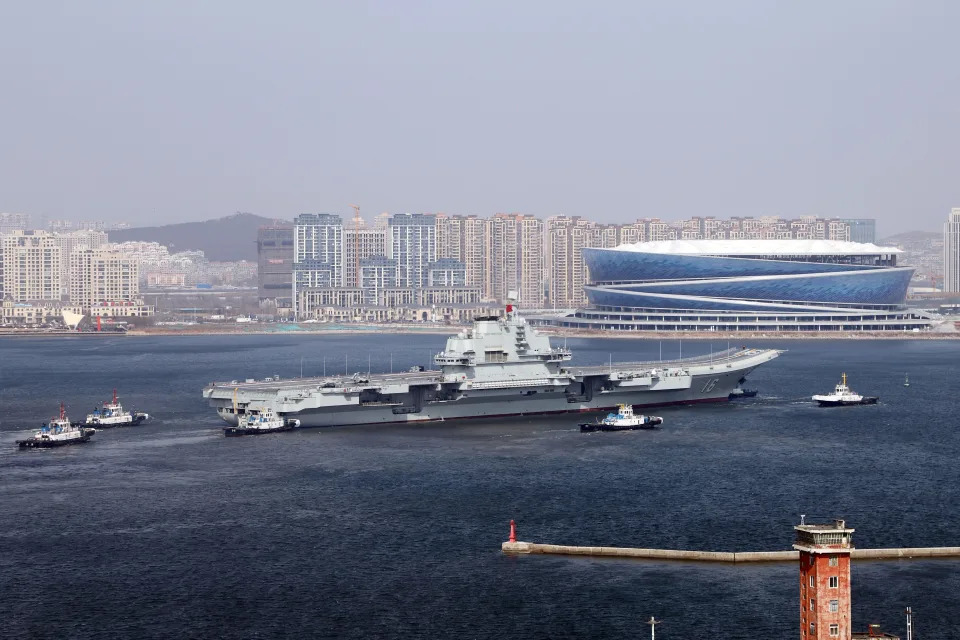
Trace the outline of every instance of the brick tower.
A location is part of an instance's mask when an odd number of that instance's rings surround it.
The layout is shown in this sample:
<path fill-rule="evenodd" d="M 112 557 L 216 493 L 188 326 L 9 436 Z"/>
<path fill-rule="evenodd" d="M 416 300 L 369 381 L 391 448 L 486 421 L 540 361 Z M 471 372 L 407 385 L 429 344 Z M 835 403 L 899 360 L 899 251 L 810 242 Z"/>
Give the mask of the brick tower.
<path fill-rule="evenodd" d="M 802 515 L 801 524 L 795 527 L 796 537 L 793 547 L 799 551 L 800 597 L 800 640 L 851 640 L 850 556 L 854 529 L 847 528 L 843 519 L 827 524 L 806 524 Z"/>

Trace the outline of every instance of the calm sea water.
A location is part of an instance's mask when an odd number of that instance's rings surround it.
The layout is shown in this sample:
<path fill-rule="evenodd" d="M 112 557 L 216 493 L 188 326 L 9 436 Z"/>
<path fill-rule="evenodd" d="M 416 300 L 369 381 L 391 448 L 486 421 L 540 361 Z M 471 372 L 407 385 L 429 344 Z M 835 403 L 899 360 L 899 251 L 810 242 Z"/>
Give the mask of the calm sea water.
<path fill-rule="evenodd" d="M 1 340 L 0 352 L 0 636 L 7 638 L 114 638 L 118 637 L 327 638 L 633 638 L 650 633 L 642 619 L 663 618 L 657 638 L 794 638 L 798 624 L 797 570 L 793 565 L 726 566 L 549 557 L 504 557 L 498 549 L 513 518 L 524 541 L 721 550 L 789 549 L 798 515 L 847 518 L 861 547 L 960 545 L 960 441 L 957 412 L 960 343 L 919 341 L 783 342 L 790 352 L 751 375 L 749 386 L 760 388 L 762 398 L 722 406 L 662 409 L 665 427 L 657 432 L 579 434 L 575 417 L 303 431 L 229 440 L 199 394 L 207 381 L 271 375 L 296 376 L 335 372 L 364 370 L 406 369 L 443 347 L 443 336 L 250 336 Z M 874 622 L 903 633 L 903 607 L 912 605 L 921 637 L 960 637 L 960 560 L 854 563 L 854 627 Z M 100 432 L 90 444 L 48 451 L 18 451 L 13 443 L 65 401 L 72 419 L 79 419 L 117 387 L 123 403 L 156 416 L 147 426 Z M 660 356 L 657 341 L 569 339 L 578 363 Z M 882 396 L 880 406 L 825 410 L 810 406 L 809 395 L 830 390 L 843 370 L 857 391 Z M 683 342 L 684 356 L 727 347 L 726 342 Z M 677 356 L 679 344 L 663 342 L 664 358 Z"/>

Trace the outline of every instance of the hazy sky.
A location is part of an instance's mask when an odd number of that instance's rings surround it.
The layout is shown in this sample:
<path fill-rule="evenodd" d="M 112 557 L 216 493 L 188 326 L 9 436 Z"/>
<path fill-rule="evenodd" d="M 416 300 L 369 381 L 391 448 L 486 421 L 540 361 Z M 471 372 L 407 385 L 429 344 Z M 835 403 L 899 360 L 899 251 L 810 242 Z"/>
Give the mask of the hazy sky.
<path fill-rule="evenodd" d="M 601 221 L 766 214 L 877 217 L 881 234 L 915 228 L 938 229 L 952 206 L 960 206 L 960 2 L 862 0 L 821 2 L 735 1 L 636 2 L 472 2 L 251 2 L 235 0 L 87 1 L 10 0 L 0 4 L 0 209 L 58 218 L 124 220 L 135 225 L 205 219 L 241 210 L 288 218 L 305 211 L 350 212 L 349 203 L 358 203 L 367 218 L 382 211 L 492 214 L 500 211 L 587 216 Z"/>

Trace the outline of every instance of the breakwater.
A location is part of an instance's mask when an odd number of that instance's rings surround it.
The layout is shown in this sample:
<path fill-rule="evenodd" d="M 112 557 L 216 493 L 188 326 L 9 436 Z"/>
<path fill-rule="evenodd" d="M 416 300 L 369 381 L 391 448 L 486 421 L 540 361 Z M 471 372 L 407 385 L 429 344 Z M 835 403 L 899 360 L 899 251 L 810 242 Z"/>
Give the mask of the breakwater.
<path fill-rule="evenodd" d="M 799 551 L 726 552 L 637 548 L 594 546 L 576 546 L 530 543 L 519 541 L 514 542 L 508 541 L 502 543 L 502 552 L 511 555 L 536 554 L 626 558 L 721 563 L 761 563 L 798 561 Z M 931 558 L 960 558 L 960 547 L 921 547 L 917 548 L 853 549 L 850 556 L 853 560 Z"/>

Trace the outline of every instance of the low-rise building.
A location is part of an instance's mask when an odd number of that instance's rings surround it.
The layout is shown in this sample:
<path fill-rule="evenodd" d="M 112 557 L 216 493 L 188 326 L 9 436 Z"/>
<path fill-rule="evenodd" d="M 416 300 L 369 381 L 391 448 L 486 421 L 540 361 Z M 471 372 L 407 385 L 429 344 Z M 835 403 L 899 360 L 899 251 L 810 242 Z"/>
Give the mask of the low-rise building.
<path fill-rule="evenodd" d="M 82 307 L 69 303 L 54 301 L 16 302 L 8 298 L 0 304 L 0 314 L 3 324 L 30 325 L 35 325 L 53 321 L 61 321 L 64 311 L 78 315 L 82 313 Z"/>

